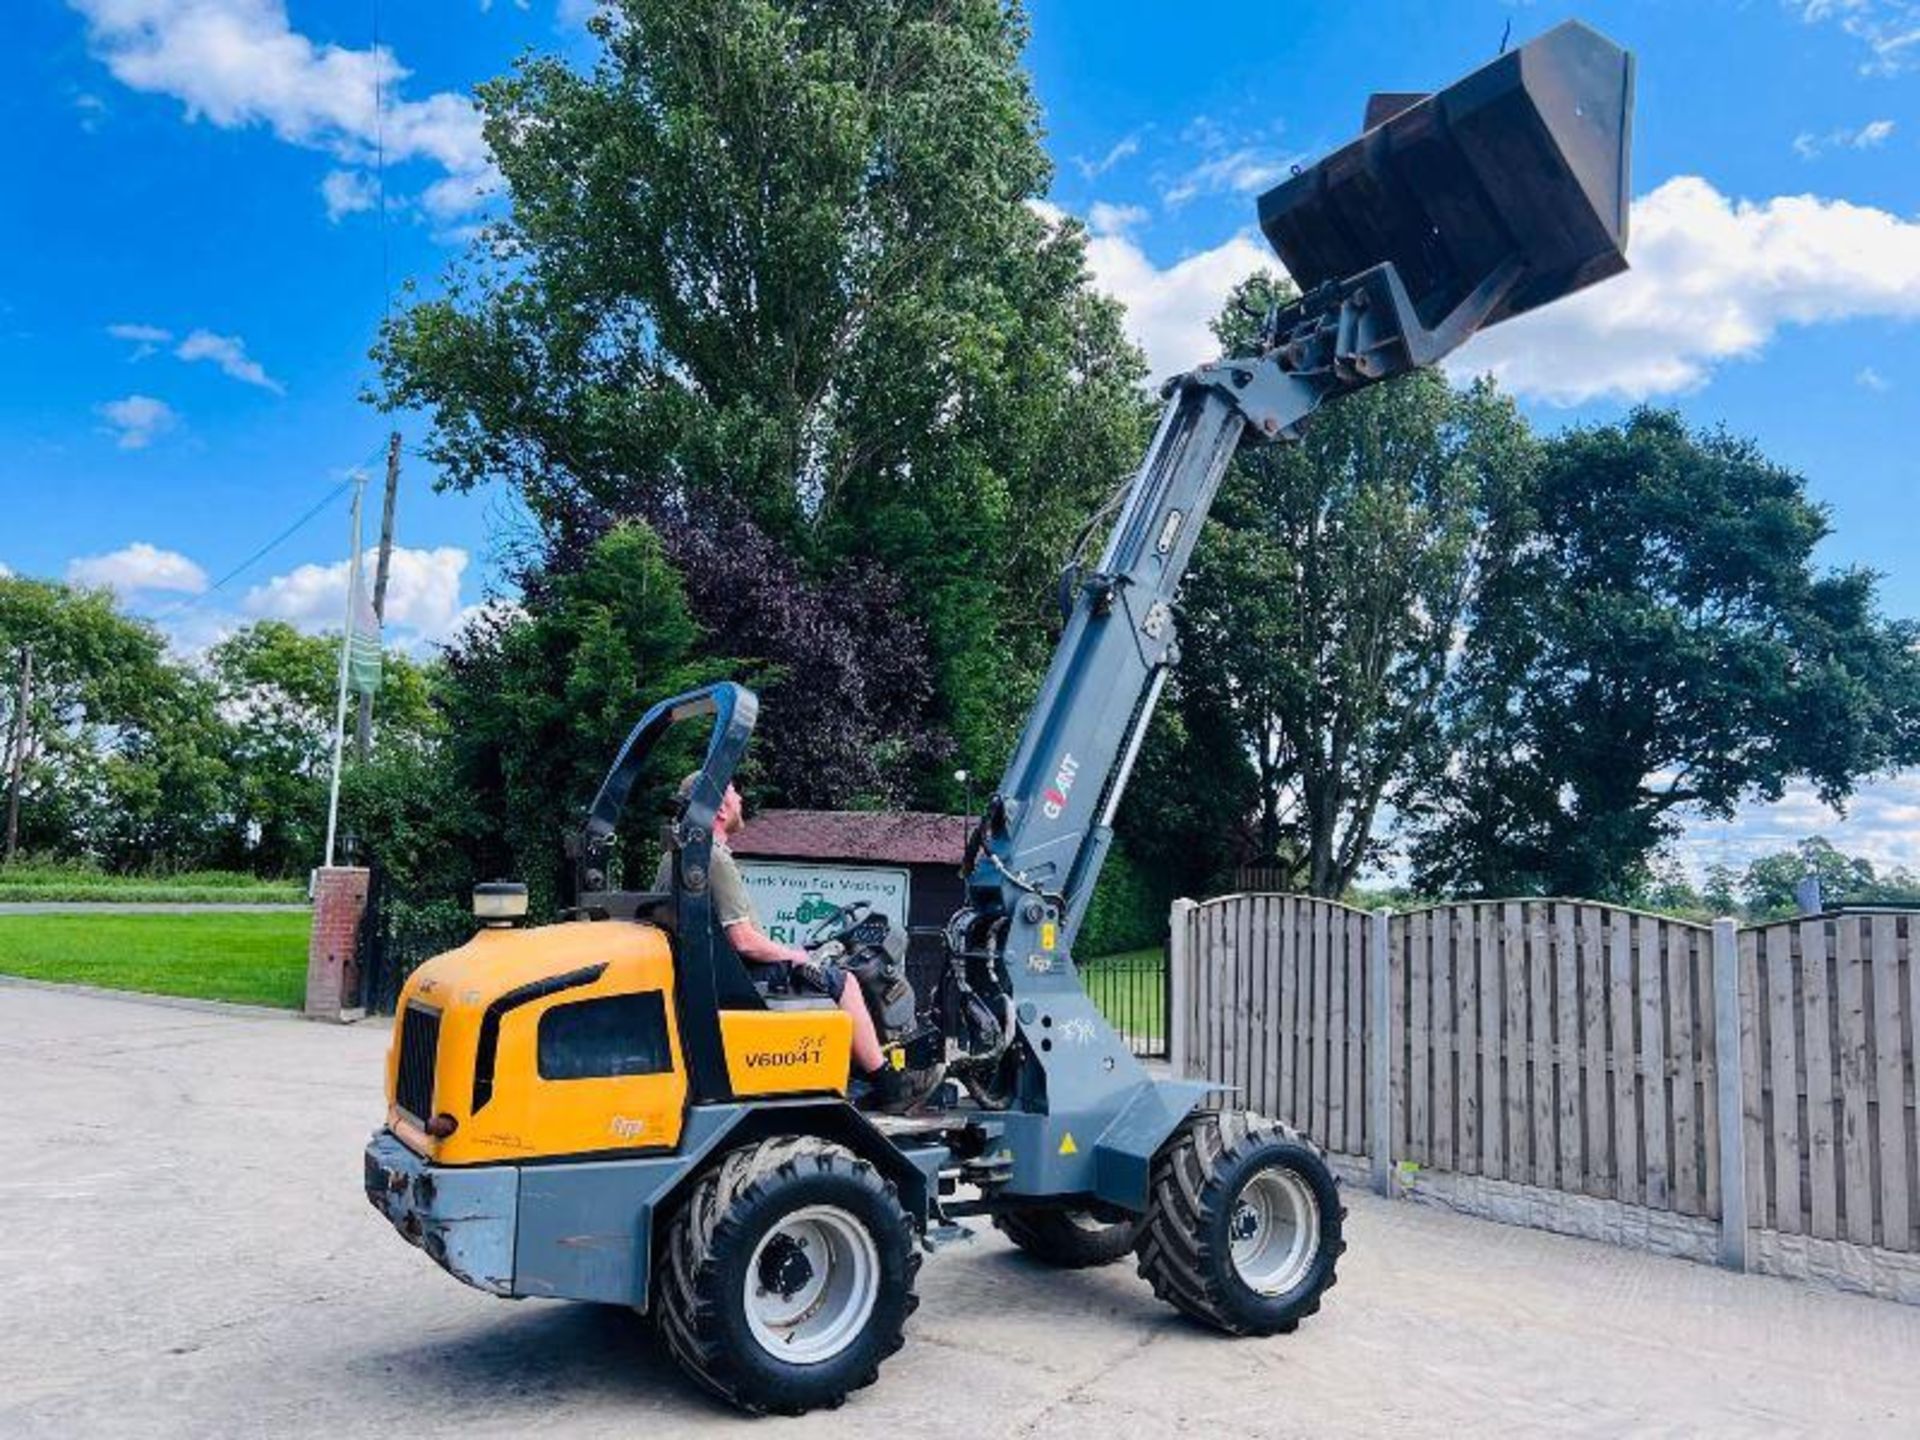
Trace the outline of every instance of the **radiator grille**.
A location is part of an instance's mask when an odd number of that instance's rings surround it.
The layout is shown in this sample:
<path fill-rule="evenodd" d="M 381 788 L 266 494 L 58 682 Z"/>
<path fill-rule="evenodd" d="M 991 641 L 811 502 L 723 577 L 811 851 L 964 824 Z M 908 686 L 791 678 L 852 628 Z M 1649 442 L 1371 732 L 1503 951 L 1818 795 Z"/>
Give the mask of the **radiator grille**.
<path fill-rule="evenodd" d="M 432 1117 L 435 1069 L 441 1017 L 439 1011 L 410 1003 L 403 1018 L 400 1037 L 400 1054 L 396 1091 L 396 1105 L 423 1125 Z"/>

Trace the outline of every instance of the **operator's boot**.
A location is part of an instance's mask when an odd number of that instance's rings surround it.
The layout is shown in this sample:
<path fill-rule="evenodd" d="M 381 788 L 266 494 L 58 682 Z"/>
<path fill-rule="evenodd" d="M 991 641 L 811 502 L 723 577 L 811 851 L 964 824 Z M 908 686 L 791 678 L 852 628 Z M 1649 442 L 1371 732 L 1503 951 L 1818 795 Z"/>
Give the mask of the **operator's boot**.
<path fill-rule="evenodd" d="M 853 1077 L 849 1090 L 849 1097 L 857 1108 L 868 1112 L 901 1115 L 915 1114 L 930 1103 L 944 1076 L 944 1065 L 915 1069 L 896 1062 L 905 1058 L 896 1044 L 887 1048 L 887 1058 L 880 1069 Z"/>
<path fill-rule="evenodd" d="M 911 1098 L 906 1072 L 884 1062 L 879 1069 L 852 1077 L 849 1095 L 857 1109 L 878 1113 L 897 1113 Z"/>

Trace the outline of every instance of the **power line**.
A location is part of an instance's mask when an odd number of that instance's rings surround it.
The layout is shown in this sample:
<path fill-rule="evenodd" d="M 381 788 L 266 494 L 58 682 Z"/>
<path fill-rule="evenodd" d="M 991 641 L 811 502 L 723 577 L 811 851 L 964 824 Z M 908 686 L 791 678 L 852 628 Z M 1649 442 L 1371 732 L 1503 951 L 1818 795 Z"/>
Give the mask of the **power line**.
<path fill-rule="evenodd" d="M 381 276 L 385 322 L 390 329 L 392 317 L 392 291 L 390 275 L 390 243 L 385 180 L 384 135 L 385 92 L 380 53 L 381 17 L 381 0 L 372 0 L 372 36 L 375 66 L 374 75 L 376 117 L 376 188 L 379 211 L 378 218 L 381 254 Z"/>
<path fill-rule="evenodd" d="M 383 441 L 360 462 L 352 467 L 345 478 L 298 518 L 228 571 L 201 593 L 153 615 L 153 620 L 167 619 L 197 607 L 202 604 L 317 517 L 358 479 L 362 470 L 385 446 Z"/>

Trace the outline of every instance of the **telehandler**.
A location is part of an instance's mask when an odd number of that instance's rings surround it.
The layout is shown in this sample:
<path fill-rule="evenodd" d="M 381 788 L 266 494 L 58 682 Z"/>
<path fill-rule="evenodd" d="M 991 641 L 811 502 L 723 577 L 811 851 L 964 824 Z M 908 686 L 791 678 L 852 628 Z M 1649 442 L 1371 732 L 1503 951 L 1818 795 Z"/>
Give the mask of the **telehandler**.
<path fill-rule="evenodd" d="M 650 1312 L 668 1349 L 695 1380 L 743 1410 L 793 1413 L 838 1404 L 902 1344 L 921 1252 L 961 1236 L 966 1217 L 988 1217 L 1030 1254 L 1065 1267 L 1105 1264 L 1131 1254 L 1156 1295 L 1205 1325 L 1239 1336 L 1287 1333 L 1319 1309 L 1345 1245 L 1339 1186 L 1311 1139 L 1282 1123 L 1231 1108 L 1219 1085 L 1151 1077 L 1088 999 L 1071 953 L 1112 836 L 1111 823 L 1177 649 L 1172 605 L 1216 488 L 1239 445 L 1291 442 L 1322 403 L 1442 358 L 1476 332 L 1625 269 L 1632 58 L 1596 32 L 1570 22 L 1432 95 L 1375 96 L 1363 135 L 1260 197 L 1260 224 L 1301 293 L 1268 316 L 1258 346 L 1180 376 L 1098 561 L 1064 576 L 1065 629 L 1009 766 L 965 849 L 966 902 L 947 926 L 945 968 L 929 1004 L 901 996 L 900 941 L 876 915 L 830 913 L 815 935 L 860 978 L 895 1063 L 921 1079 L 909 1114 L 874 1114 L 849 1100 L 850 1020 L 830 1001 L 749 971 L 715 924 L 708 884 L 715 814 L 755 725 L 756 699 L 723 683 L 659 704 L 637 723 L 612 766 L 578 837 L 575 919 L 522 929 L 523 889 L 480 886 L 474 939 L 421 965 L 404 986 L 388 1062 L 386 1122 L 365 1150 L 366 1193 L 399 1231 L 460 1280 L 494 1294 L 600 1301 Z M 670 728 L 687 720 L 711 725 L 702 764 L 667 827 L 670 886 L 650 893 L 609 886 L 610 842 L 642 764 Z"/>

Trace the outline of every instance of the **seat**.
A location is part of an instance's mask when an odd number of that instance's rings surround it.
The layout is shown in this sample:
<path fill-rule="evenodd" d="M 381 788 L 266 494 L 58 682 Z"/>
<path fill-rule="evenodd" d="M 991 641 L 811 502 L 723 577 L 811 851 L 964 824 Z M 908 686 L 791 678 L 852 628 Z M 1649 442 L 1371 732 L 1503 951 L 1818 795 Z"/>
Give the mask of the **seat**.
<path fill-rule="evenodd" d="M 824 995 L 789 992 L 763 992 L 767 1010 L 775 1011 L 838 1010 L 838 1005 L 834 1000 Z"/>

